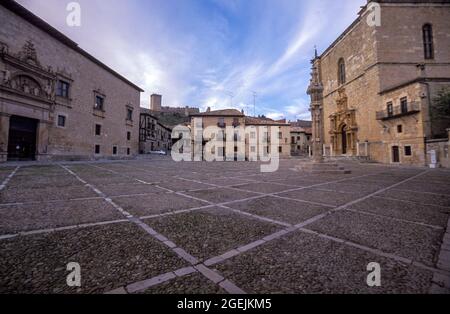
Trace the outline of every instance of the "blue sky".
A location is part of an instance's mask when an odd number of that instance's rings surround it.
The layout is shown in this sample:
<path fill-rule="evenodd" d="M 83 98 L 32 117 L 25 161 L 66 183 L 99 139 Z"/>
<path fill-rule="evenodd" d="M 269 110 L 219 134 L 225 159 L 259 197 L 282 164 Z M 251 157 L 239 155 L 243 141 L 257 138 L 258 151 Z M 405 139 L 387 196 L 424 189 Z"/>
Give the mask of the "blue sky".
<path fill-rule="evenodd" d="M 81 7 L 81 27 L 70 27 L 66 25 L 66 7 L 70 0 L 18 0 L 23 5 L 77 42 L 81 47 L 143 88 L 146 92 L 141 95 L 141 106 L 149 106 L 149 94 L 162 93 L 164 106 L 191 106 L 216 109 L 231 108 L 244 109 L 247 114 L 253 115 L 253 92 L 257 93 L 256 115 L 263 114 L 272 118 L 309 119 L 308 98 L 305 92 L 309 81 L 310 63 L 315 44 L 321 52 L 355 19 L 360 7 L 365 4 L 366 0 L 316 0 L 312 1 L 296 0 L 79 0 Z"/>

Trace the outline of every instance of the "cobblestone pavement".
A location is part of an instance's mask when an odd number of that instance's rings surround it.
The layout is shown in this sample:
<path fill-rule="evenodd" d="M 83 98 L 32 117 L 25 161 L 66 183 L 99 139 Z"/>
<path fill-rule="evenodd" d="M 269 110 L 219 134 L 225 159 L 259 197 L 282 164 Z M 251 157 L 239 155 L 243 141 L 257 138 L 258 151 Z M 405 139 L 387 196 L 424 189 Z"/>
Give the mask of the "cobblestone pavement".
<path fill-rule="evenodd" d="M 404 168 L 352 163 L 347 165 L 353 172 L 349 175 L 317 175 L 295 171 L 296 160 L 282 160 L 279 171 L 271 174 L 261 173 L 259 163 L 177 163 L 159 158 L 154 160 L 38 165 L 0 166 L 0 293 L 226 293 L 450 293 L 450 172 L 446 170 L 431 170 L 423 168 Z M 71 271 L 66 268 L 73 261 L 81 266 L 81 287 L 68 287 L 66 280 Z M 381 268 L 381 286 L 368 287 L 368 263 L 378 263 Z"/>

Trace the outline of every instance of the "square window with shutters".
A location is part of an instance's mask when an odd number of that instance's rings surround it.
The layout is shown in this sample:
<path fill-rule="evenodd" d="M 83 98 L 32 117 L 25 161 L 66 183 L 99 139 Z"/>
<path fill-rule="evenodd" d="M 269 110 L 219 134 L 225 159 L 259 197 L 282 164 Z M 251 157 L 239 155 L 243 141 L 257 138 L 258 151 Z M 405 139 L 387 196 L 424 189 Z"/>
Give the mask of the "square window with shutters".
<path fill-rule="evenodd" d="M 66 125 L 66 117 L 62 115 L 58 115 L 57 123 L 58 127 L 64 128 Z"/>
<path fill-rule="evenodd" d="M 405 156 L 412 156 L 412 147 L 410 146 L 405 146 Z"/>
<path fill-rule="evenodd" d="M 69 98 L 69 92 L 70 84 L 64 81 L 60 80 L 57 82 L 56 95 L 57 96 L 65 98 Z"/>

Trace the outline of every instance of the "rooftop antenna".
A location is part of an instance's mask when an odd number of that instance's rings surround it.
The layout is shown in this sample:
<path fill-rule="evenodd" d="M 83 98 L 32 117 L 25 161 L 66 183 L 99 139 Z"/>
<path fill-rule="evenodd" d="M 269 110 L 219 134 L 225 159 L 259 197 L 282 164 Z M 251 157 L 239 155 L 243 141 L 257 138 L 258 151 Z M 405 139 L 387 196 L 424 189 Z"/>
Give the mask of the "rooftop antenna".
<path fill-rule="evenodd" d="M 254 117 L 256 117 L 256 100 L 258 95 L 257 92 L 253 91 L 252 90 L 253 96 L 253 101 Z"/>
<path fill-rule="evenodd" d="M 233 103 L 234 93 L 230 91 L 226 91 L 225 93 L 230 97 L 230 106 L 233 107 Z"/>

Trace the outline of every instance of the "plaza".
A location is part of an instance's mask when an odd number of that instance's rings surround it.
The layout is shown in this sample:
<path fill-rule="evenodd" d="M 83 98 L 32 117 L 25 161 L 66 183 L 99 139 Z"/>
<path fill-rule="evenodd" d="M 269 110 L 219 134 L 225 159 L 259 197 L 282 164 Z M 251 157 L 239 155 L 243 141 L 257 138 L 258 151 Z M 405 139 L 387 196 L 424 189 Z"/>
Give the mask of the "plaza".
<path fill-rule="evenodd" d="M 123 161 L 3 164 L 0 171 L 0 293 L 95 293 L 180 294 L 329 293 L 449 293 L 449 254 L 450 174 L 449 170 L 412 167 L 398 167 L 367 163 L 346 162 L 345 166 L 352 174 L 316 174 L 298 171 L 295 166 L 300 162 L 294 159 L 282 160 L 278 172 L 261 174 L 259 162 L 174 162 L 168 157 L 153 157 L 144 159 Z M 81 271 L 81 287 L 71 287 L 66 283 L 68 263 L 79 263 Z M 378 263 L 381 268 L 381 286 L 370 287 L 367 283 L 368 263 Z"/>

